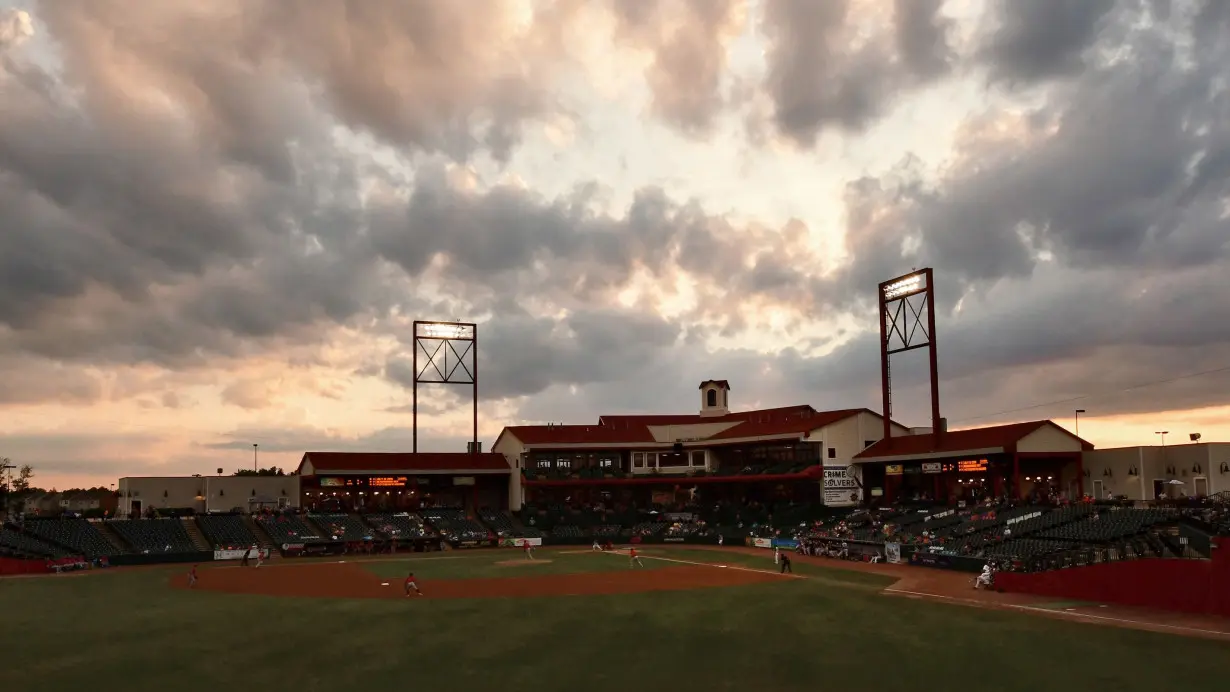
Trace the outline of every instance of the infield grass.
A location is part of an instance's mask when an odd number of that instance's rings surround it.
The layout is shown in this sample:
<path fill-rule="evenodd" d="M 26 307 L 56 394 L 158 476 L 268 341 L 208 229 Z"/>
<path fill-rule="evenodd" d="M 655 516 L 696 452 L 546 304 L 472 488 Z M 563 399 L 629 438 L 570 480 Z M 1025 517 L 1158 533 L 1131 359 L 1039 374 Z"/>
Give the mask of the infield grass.
<path fill-rule="evenodd" d="M 792 690 L 840 689 L 844 692 L 955 689 L 1035 692 L 1057 690 L 1225 690 L 1230 674 L 1230 647 L 1225 643 L 879 595 L 883 577 L 795 563 L 796 572 L 813 578 L 721 589 L 553 599 L 413 600 L 301 600 L 170 589 L 166 579 L 184 568 L 146 569 L 50 578 L 0 580 L 0 653 L 0 690 L 50 692 L 89 690 L 216 692 L 221 689 L 379 692 L 390 690 L 541 692 Z M 646 564 L 658 555 L 681 560 L 771 568 L 771 560 L 750 555 L 681 550 L 646 552 Z M 508 552 L 438 561 L 440 579 L 482 575 L 494 561 L 513 558 Z M 605 557 L 615 569 L 626 568 L 626 557 L 590 555 L 594 567 Z M 567 557 L 551 555 L 550 569 L 561 569 Z M 368 567 L 378 571 L 406 565 L 375 562 Z M 525 566 L 500 570 L 520 575 Z"/>

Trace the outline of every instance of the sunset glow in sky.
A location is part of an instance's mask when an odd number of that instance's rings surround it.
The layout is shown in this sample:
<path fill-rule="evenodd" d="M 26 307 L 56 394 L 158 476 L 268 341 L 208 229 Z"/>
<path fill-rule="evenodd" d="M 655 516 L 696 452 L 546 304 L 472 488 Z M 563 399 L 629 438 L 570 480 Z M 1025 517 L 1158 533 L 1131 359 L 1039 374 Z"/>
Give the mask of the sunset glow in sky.
<path fill-rule="evenodd" d="M 244 0 L 0 0 L 0 455 L 35 466 L 38 486 L 106 485 L 125 475 L 179 475 L 250 466 L 256 442 L 263 465 L 294 467 L 308 449 L 408 451 L 413 319 L 462 319 L 480 322 L 481 435 L 488 447 L 504 425 L 551 421 L 590 422 L 603 413 L 695 411 L 701 379 L 730 379 L 734 409 L 809 403 L 818 408 L 880 407 L 875 285 L 923 265 L 936 268 L 943 411 L 954 428 L 1050 417 L 1069 427 L 1081 407 L 1080 434 L 1101 447 L 1187 440 L 1230 439 L 1230 83 L 1230 4 L 1213 0 L 987 0 L 387 0 L 379 2 Z M 431 388 L 420 412 L 420 450 L 463 450 L 469 427 L 468 391 Z M 908 425 L 929 424 L 922 352 L 894 360 L 895 417 Z"/>

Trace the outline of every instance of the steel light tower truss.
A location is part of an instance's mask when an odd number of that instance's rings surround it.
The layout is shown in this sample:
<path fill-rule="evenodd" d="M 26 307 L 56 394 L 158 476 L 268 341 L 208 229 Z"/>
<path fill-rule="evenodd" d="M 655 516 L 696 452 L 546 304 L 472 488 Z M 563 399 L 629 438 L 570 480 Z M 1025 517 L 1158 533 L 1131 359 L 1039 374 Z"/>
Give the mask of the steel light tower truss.
<path fill-rule="evenodd" d="M 475 323 L 431 321 L 415 321 L 413 325 L 414 333 L 414 344 L 412 394 L 412 452 L 417 453 L 418 430 L 417 426 L 419 386 L 425 384 L 466 385 L 472 387 L 472 439 L 470 451 L 478 452 L 478 383 L 477 332 Z"/>
<path fill-rule="evenodd" d="M 878 293 L 883 409 L 883 438 L 891 437 L 892 400 L 890 359 L 892 355 L 921 348 L 928 348 L 932 430 L 937 434 L 943 431 L 940 414 L 933 274 L 932 268 L 924 268 L 879 284 Z"/>

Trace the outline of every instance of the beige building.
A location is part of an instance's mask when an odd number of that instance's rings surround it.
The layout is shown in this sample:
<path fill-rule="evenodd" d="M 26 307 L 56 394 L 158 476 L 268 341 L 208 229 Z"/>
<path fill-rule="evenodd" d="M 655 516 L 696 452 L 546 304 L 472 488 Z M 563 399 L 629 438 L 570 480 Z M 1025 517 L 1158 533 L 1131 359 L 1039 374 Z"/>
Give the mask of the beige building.
<path fill-rule="evenodd" d="M 1230 443 L 1194 443 L 1177 445 L 1111 448 L 1084 452 L 1083 467 L 1087 474 L 1085 486 L 1091 494 L 1100 499 L 1111 496 L 1140 500 L 1155 499 L 1159 496 L 1174 498 L 1185 496 L 1200 497 L 1230 491 Z"/>
<path fill-rule="evenodd" d="M 178 477 L 128 477 L 119 479 L 117 489 L 119 493 L 117 514 L 122 517 L 141 513 L 152 507 L 158 509 L 177 509 L 190 508 L 199 513 L 210 512 L 246 511 L 300 505 L 300 477 L 289 476 L 200 476 Z"/>

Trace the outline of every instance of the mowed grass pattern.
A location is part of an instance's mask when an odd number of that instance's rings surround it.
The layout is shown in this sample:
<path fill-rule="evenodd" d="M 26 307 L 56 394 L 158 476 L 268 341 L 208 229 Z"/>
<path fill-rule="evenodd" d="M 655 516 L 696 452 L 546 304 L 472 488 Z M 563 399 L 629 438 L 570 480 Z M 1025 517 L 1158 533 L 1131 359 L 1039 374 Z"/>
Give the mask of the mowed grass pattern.
<path fill-rule="evenodd" d="M 515 600 L 296 600 L 169 589 L 166 579 L 184 568 L 119 571 L 76 577 L 0 580 L 0 649 L 9 655 L 0 672 L 0 689 L 51 692 L 86 689 L 212 691 L 225 687 L 270 690 L 530 690 L 534 692 L 630 690 L 841 690 L 883 692 L 944 689 L 1027 691 L 1091 688 L 1121 691 L 1224 690 L 1230 675 L 1230 647 L 1223 643 L 878 595 L 879 582 L 863 574 L 799 564 L 798 573 L 816 577 L 745 587 L 618 596 Z M 706 551 L 670 551 L 669 558 L 773 568 L 771 559 Z M 506 556 L 445 561 L 479 567 Z M 592 556 L 624 569 L 626 557 Z"/>

